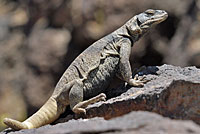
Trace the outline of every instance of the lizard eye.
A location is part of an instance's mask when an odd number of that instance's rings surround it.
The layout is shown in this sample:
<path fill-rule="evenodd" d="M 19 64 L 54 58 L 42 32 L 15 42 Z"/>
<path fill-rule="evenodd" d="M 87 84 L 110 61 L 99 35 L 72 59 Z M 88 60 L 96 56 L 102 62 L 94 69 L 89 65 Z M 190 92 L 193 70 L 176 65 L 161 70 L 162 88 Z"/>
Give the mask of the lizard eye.
<path fill-rule="evenodd" d="M 155 14 L 155 10 L 149 9 L 145 11 L 146 14 L 151 15 Z"/>

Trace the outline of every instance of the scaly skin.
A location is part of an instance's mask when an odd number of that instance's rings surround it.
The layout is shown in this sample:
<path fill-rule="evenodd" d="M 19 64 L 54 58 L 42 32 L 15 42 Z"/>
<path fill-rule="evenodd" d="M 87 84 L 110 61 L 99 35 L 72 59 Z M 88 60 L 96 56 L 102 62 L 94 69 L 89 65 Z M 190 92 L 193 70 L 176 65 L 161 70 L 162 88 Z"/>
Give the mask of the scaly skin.
<path fill-rule="evenodd" d="M 117 77 L 124 81 L 133 86 L 143 86 L 144 81 L 138 80 L 132 78 L 132 74 L 131 67 L 129 61 L 129 57 L 131 52 L 131 48 L 136 41 L 149 30 L 152 26 L 161 22 L 165 20 L 168 16 L 166 12 L 161 10 L 154 10 L 150 9 L 138 15 L 137 15 L 132 18 L 121 27 L 112 33 L 94 43 L 78 56 L 71 64 L 65 72 L 57 84 L 53 93 L 49 100 L 33 115 L 23 122 L 20 122 L 12 119 L 6 118 L 4 119 L 4 123 L 8 126 L 15 130 L 36 128 L 54 122 L 65 110 L 66 106 L 70 105 L 71 110 L 77 114 L 82 113 L 86 113 L 85 109 L 89 104 L 94 103 L 98 101 L 105 100 L 106 96 L 103 92 L 107 89 L 109 85 L 111 80 L 115 77 Z"/>

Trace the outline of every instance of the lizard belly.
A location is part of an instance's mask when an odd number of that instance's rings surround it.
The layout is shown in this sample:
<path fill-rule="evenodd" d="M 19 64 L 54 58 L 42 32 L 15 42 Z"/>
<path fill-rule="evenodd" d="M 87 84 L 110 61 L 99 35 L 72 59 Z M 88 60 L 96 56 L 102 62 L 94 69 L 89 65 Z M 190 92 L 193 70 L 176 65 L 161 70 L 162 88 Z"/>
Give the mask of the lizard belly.
<path fill-rule="evenodd" d="M 86 80 L 85 79 L 83 83 L 84 85 L 83 89 L 84 93 L 84 97 L 85 99 L 93 97 L 105 91 L 109 85 L 111 80 L 112 80 L 115 75 L 115 74 L 117 70 L 119 61 L 119 57 L 117 56 L 111 56 L 107 57 L 103 60 L 101 62 L 98 68 L 97 68 L 90 72 Z"/>

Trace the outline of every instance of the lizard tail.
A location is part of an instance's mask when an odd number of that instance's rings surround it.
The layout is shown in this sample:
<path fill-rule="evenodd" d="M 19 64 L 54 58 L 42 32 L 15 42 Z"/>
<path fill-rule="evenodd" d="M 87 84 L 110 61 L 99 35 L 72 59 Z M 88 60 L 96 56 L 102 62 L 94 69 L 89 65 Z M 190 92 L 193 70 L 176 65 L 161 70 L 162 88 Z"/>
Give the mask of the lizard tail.
<path fill-rule="evenodd" d="M 51 97 L 37 112 L 23 122 L 20 122 L 12 119 L 6 118 L 5 118 L 3 122 L 8 126 L 13 129 L 15 130 L 28 129 L 40 127 L 47 124 L 51 123 L 57 119 L 63 111 L 63 108 L 60 108 L 58 105 L 57 101 L 53 98 Z"/>

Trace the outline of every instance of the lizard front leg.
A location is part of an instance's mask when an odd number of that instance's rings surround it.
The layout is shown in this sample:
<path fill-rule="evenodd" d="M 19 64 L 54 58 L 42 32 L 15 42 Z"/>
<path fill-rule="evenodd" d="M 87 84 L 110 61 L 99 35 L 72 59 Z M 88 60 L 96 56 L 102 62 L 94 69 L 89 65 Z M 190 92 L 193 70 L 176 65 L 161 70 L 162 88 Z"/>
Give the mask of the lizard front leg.
<path fill-rule="evenodd" d="M 138 77 L 132 78 L 132 74 L 131 67 L 129 60 L 131 52 L 131 41 L 127 38 L 128 39 L 124 39 L 121 43 L 120 48 L 120 55 L 119 70 L 117 76 L 118 77 L 124 81 L 126 81 L 129 85 L 139 87 L 144 86 L 144 82 L 145 83 L 147 82 L 142 79 L 138 79 Z"/>

